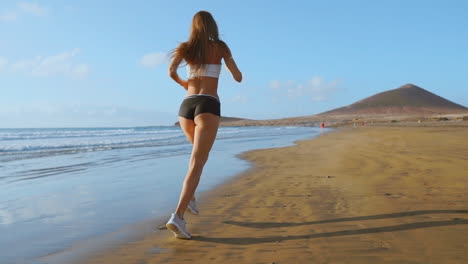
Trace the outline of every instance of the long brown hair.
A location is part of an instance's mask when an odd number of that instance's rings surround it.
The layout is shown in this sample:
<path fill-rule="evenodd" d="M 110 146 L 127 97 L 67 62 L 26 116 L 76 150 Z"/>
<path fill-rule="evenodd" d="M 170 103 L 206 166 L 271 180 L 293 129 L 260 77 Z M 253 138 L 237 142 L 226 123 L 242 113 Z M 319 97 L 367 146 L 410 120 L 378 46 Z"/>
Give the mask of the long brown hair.
<path fill-rule="evenodd" d="M 188 65 L 189 64 L 195 68 L 199 68 L 202 64 L 206 64 L 208 57 L 208 53 L 210 42 L 218 43 L 221 48 L 227 48 L 226 44 L 219 39 L 219 34 L 217 25 L 212 15 L 206 11 L 199 11 L 194 15 L 191 26 L 189 40 L 180 44 L 178 47 L 171 52 L 172 57 L 178 56 L 182 56 Z"/>

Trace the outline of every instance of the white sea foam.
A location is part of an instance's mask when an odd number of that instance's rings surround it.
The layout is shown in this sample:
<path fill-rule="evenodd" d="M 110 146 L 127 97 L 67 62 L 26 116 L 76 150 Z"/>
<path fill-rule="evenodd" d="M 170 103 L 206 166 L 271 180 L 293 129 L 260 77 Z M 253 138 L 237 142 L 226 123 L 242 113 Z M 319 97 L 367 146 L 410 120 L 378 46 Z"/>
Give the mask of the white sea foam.
<path fill-rule="evenodd" d="M 188 143 L 183 133 L 179 127 L 136 127 L 132 128 L 51 128 L 29 129 L 0 129 L 0 161 L 14 160 L 34 157 L 82 152 L 90 152 L 114 149 L 182 145 Z M 270 136 L 294 133 L 300 133 L 302 129 L 298 128 L 292 130 L 288 127 L 221 127 L 218 132 L 217 139 L 222 140 L 240 138 L 261 138 Z"/>

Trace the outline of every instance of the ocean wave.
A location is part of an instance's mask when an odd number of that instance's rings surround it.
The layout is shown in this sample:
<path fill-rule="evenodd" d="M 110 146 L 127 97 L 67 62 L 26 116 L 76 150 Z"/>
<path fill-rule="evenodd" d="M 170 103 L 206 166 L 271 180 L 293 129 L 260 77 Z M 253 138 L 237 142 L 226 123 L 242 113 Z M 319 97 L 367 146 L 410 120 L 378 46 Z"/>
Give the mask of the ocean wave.
<path fill-rule="evenodd" d="M 127 148 L 152 147 L 163 146 L 189 144 L 180 127 L 138 127 L 136 128 L 68 128 L 54 129 L 50 128 L 38 129 L 0 129 L 0 162 L 4 161 L 41 156 L 56 155 L 81 152 L 89 152 Z M 290 134 L 303 133 L 303 129 L 296 127 L 296 129 L 291 129 L 291 127 L 221 127 L 218 132 L 217 139 L 221 140 L 270 137 Z"/>

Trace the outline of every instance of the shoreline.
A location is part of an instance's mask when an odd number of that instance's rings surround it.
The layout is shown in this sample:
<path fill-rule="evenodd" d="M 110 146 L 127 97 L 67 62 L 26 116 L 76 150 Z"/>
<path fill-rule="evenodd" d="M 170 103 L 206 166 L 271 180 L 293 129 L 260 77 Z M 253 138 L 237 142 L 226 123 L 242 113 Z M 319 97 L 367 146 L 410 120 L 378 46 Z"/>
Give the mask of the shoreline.
<path fill-rule="evenodd" d="M 155 236 L 168 234 L 165 224 L 172 211 L 167 211 L 166 214 L 125 225 L 111 232 L 76 241 L 71 247 L 34 258 L 33 260 L 48 264 L 57 263 L 82 263 L 82 260 L 90 259 L 104 252 L 107 252 L 126 244 L 130 244 L 143 239 L 149 234 Z M 259 144 L 255 149 L 251 148 L 237 153 L 233 155 L 229 154 L 236 163 L 245 163 L 246 168 L 230 173 L 229 176 L 220 178 L 220 182 L 216 183 L 215 185 L 201 186 L 200 191 L 197 191 L 197 199 L 199 203 L 203 203 L 207 195 L 215 189 L 226 184 L 252 168 L 253 164 L 249 160 L 242 157 L 247 152 L 265 149 L 273 149 L 286 147 L 295 145 L 297 141 L 312 139 L 319 136 L 318 131 L 311 130 L 309 135 L 287 135 L 274 143 L 270 144 Z M 213 168 L 207 168 L 205 177 L 214 176 L 212 172 Z M 219 158 L 223 159 L 224 154 L 216 158 L 219 160 L 212 160 L 212 165 L 220 163 Z M 321 132 L 324 133 L 332 129 L 327 129 Z M 230 166 L 230 162 L 224 165 Z M 289 139 L 286 137 L 294 137 Z"/>
<path fill-rule="evenodd" d="M 468 203 L 463 185 L 466 180 L 459 175 L 468 169 L 464 163 L 466 144 L 467 128 L 442 128 L 438 127 L 422 128 L 369 127 L 365 128 L 342 128 L 317 138 L 296 141 L 296 145 L 280 148 L 255 150 L 240 154 L 241 158 L 247 158 L 252 165 L 247 171 L 231 178 L 199 197 L 201 215 L 188 217 L 188 229 L 194 235 L 192 240 L 184 241 L 174 239 L 170 232 L 162 231 L 148 235 L 145 239 L 108 251 L 79 263 L 140 263 L 171 263 L 223 261 L 229 263 L 287 263 L 313 260 L 317 263 L 349 260 L 349 263 L 396 263 L 407 262 L 422 263 L 436 259 L 461 263 L 468 258 L 462 248 L 455 246 L 466 244 Z M 378 144 L 397 154 L 382 159 L 372 154 L 388 155 L 372 147 Z M 448 170 L 447 182 L 441 181 L 436 174 Z M 350 146 L 365 156 L 364 160 L 349 151 Z M 447 146 L 429 141 L 433 137 L 445 142 Z M 450 166 L 438 161 L 439 157 L 445 157 Z M 343 168 L 333 168 L 338 161 L 344 163 Z M 428 149 L 444 152 L 433 156 Z M 409 155 L 410 159 L 402 159 L 400 155 Z M 368 179 L 361 175 L 378 175 Z M 408 166 L 412 162 L 418 163 L 417 167 Z M 409 171 L 416 176 L 407 178 Z M 413 145 L 412 141 L 419 141 L 420 145 Z M 305 169 L 313 163 L 312 170 Z M 307 154 L 308 159 L 300 159 Z M 366 145 L 366 140 L 373 144 Z M 438 197 L 433 194 L 444 194 Z"/>

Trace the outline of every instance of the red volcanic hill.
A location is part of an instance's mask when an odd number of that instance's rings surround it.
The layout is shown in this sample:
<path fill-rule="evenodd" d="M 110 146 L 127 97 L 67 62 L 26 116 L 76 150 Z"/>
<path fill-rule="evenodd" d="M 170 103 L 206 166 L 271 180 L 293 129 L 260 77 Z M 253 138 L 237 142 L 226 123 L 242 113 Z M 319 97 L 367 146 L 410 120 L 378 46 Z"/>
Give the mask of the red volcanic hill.
<path fill-rule="evenodd" d="M 468 108 L 445 99 L 413 84 L 407 84 L 395 89 L 379 93 L 369 97 L 347 106 L 339 108 L 319 114 L 320 115 L 342 115 L 365 114 L 373 115 L 378 114 L 412 115 L 441 114 L 451 114 L 468 112 Z"/>

